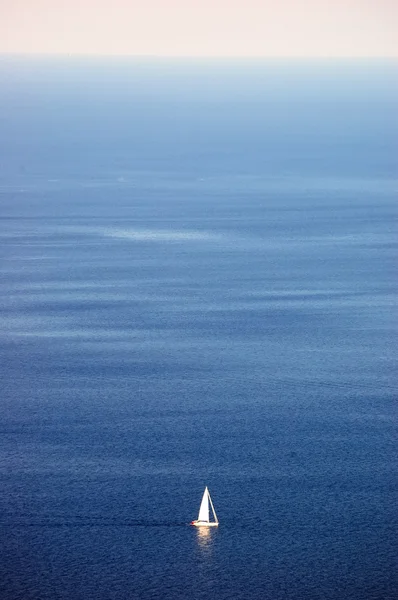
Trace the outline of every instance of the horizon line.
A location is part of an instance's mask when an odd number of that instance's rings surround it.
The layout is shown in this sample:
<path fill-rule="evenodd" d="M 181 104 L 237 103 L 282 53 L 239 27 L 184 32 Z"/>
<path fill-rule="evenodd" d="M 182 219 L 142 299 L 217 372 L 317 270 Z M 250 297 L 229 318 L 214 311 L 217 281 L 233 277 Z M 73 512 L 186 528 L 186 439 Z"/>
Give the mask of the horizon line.
<path fill-rule="evenodd" d="M 369 55 L 333 55 L 329 54 L 309 55 L 289 55 L 285 54 L 277 55 L 226 55 L 196 54 L 159 54 L 113 53 L 73 52 L 13 52 L 0 50 L 0 57 L 54 57 L 77 58 L 121 58 L 144 59 L 168 60 L 172 59 L 195 60 L 301 60 L 385 60 L 398 60 L 398 55 L 381 55 L 377 54 Z"/>

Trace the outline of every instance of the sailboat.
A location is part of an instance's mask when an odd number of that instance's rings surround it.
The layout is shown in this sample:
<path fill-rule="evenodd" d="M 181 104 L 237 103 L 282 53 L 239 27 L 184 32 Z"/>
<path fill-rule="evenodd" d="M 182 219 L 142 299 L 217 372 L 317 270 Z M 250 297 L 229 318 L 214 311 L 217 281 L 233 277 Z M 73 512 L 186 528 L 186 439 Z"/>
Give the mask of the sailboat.
<path fill-rule="evenodd" d="M 198 519 L 191 522 L 190 524 L 197 527 L 202 527 L 200 526 L 209 527 L 214 527 L 219 525 L 218 519 L 207 486 L 206 487 L 202 499 L 199 511 Z M 210 504 L 214 519 L 214 521 L 209 520 L 210 515 L 209 508 L 209 504 Z"/>

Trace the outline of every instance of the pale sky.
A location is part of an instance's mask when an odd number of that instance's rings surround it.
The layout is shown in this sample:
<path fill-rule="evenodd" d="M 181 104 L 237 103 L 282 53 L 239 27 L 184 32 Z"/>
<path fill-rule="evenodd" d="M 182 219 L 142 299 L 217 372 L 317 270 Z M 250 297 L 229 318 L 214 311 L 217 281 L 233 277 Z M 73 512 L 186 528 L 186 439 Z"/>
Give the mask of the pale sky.
<path fill-rule="evenodd" d="M 55 53 L 168 56 L 287 56 L 291 57 L 356 56 L 398 56 L 398 0 L 0 0 L 0 53 Z"/>

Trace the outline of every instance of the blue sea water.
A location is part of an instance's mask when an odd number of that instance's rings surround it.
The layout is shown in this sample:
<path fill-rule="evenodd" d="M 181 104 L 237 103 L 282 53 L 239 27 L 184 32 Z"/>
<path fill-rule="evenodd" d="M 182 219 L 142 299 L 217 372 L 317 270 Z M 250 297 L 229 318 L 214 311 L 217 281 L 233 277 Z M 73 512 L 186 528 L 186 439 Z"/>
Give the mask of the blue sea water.
<path fill-rule="evenodd" d="M 1 278 L 0 595 L 3 600 L 217 599 L 222 600 L 391 600 L 397 597 L 396 426 L 396 314 L 397 64 L 391 61 L 209 61 L 2 57 L 0 61 L 0 192 Z M 204 486 L 208 484 L 221 524 L 217 530 L 197 530 L 187 525 L 197 514 Z"/>

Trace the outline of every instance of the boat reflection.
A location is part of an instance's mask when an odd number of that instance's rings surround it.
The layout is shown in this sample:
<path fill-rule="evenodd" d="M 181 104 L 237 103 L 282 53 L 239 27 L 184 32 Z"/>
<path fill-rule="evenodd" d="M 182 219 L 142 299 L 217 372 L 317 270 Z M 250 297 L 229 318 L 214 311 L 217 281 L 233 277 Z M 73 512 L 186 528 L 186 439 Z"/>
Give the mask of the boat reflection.
<path fill-rule="evenodd" d="M 202 526 L 196 529 L 198 546 L 201 551 L 205 551 L 207 552 L 211 551 L 213 543 L 213 539 L 215 534 L 214 528 Z"/>

